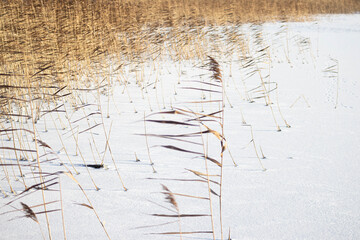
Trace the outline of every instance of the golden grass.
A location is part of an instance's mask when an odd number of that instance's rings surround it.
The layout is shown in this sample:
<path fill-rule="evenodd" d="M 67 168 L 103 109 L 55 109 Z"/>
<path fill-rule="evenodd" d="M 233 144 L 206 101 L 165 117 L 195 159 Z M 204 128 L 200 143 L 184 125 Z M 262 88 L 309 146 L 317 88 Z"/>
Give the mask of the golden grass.
<path fill-rule="evenodd" d="M 68 0 L 44 1 L 39 0 L 31 1 L 16 0 L 0 2 L 0 93 L 2 97 L 0 104 L 1 112 L 6 113 L 12 112 L 8 100 L 12 98 L 20 108 L 25 105 L 31 95 L 32 99 L 52 97 L 57 88 L 67 86 L 71 83 L 78 87 L 91 84 L 102 69 L 110 69 L 112 63 L 113 72 L 118 71 L 126 61 L 138 61 L 145 58 L 153 59 L 168 53 L 175 60 L 186 58 L 204 58 L 208 40 L 201 29 L 205 26 L 276 20 L 304 20 L 312 14 L 335 13 L 350 13 L 360 10 L 360 2 L 356 0 L 322 0 L 318 1 L 312 0 L 246 0 L 185 0 L 181 1 L 167 0 L 152 1 L 148 0 L 122 0 L 72 1 Z M 11 91 L 17 91 L 16 97 L 7 95 Z M 34 109 L 35 113 L 42 107 L 39 103 Z M 86 79 L 78 76 L 87 75 Z"/>
<path fill-rule="evenodd" d="M 86 85 L 90 85 L 103 70 L 112 68 L 113 72 L 120 70 L 125 61 L 139 61 L 145 58 L 153 59 L 166 54 L 177 61 L 186 58 L 204 58 L 209 40 L 201 29 L 206 26 L 289 19 L 296 20 L 306 19 L 312 14 L 335 13 L 350 13 L 360 10 L 360 2 L 356 0 L 322 0 L 318 1 L 312 0 L 246 0 L 185 0 L 181 1 L 169 0 L 122 0 L 72 1 L 68 0 L 44 1 L 39 0 L 31 1 L 16 0 L 0 2 L 0 93 L 2 97 L 0 104 L 1 112 L 6 113 L 12 112 L 8 99 L 14 100 L 20 109 L 31 99 L 54 99 L 53 94 L 61 87 L 67 86 L 75 88 Z M 34 111 L 38 112 L 44 102 L 35 106 Z M 16 98 L 7 94 L 16 90 Z M 88 77 L 80 79 L 80 75 Z"/>
<path fill-rule="evenodd" d="M 167 0 L 152 1 L 148 0 L 125 0 L 71 1 L 67 0 L 61 1 L 24 1 L 17 0 L 13 1 L 1 1 L 0 6 L 0 21 L 1 45 L 0 64 L 7 66 L 11 63 L 11 68 L 0 73 L 16 73 L 23 72 L 25 67 L 29 68 L 29 75 L 44 73 L 52 73 L 60 76 L 64 69 L 73 70 L 67 66 L 65 62 L 74 60 L 79 61 L 94 62 L 103 56 L 108 54 L 121 53 L 130 58 L 136 57 L 140 54 L 149 50 L 149 45 L 158 44 L 169 39 L 178 37 L 181 32 L 176 32 L 172 35 L 163 35 L 159 29 L 166 27 L 201 26 L 213 24 L 240 23 L 247 22 L 292 19 L 302 20 L 312 14 L 335 13 L 348 13 L 360 10 L 360 3 L 356 0 L 345 0 L 341 1 L 333 0 L 271 0 L 211 0 L 185 0 L 181 1 Z"/>
<path fill-rule="evenodd" d="M 25 191 L 35 186 L 40 186 L 45 215 L 47 202 L 43 193 L 47 188 L 44 183 L 58 184 L 42 179 L 41 160 L 53 151 L 46 143 L 37 138 L 37 121 L 41 118 L 45 118 L 47 113 L 65 112 L 68 117 L 65 102 L 70 103 L 74 111 L 90 105 L 80 102 L 76 92 L 83 90 L 96 92 L 100 99 L 100 89 L 107 85 L 107 94 L 110 98 L 111 76 L 121 73 L 123 65 L 168 58 L 177 61 L 196 58 L 204 60 L 210 49 L 225 55 L 233 50 L 233 43 L 246 55 L 246 41 L 229 31 L 224 33 L 233 42 L 224 48 L 223 42 L 214 40 L 208 33 L 216 26 L 237 26 L 247 22 L 281 21 L 292 20 L 300 21 L 308 19 L 314 14 L 341 13 L 352 13 L 360 10 L 360 1 L 356 0 L 207 0 L 85 0 L 81 1 L 67 0 L 44 1 L 40 0 L 0 1 L 0 129 L 0 133 L 6 135 L 14 144 L 13 148 L 3 144 L 0 150 L 11 150 L 16 156 L 17 164 L 9 164 L 0 157 L 0 162 L 11 192 L 16 194 L 12 187 L 17 178 L 13 167 L 18 167 Z M 89 128 L 83 131 L 74 131 L 69 117 L 68 124 L 80 155 L 96 189 L 98 188 L 92 178 L 91 174 L 78 146 L 78 135 L 86 131 L 92 134 L 91 129 L 102 124 L 106 141 L 105 150 L 100 166 L 104 166 L 104 157 L 108 150 L 124 190 L 126 190 L 114 160 L 109 143 L 111 126 L 108 133 L 104 127 L 103 113 L 100 108 L 98 112 L 84 113 L 84 117 L 75 122 L 85 119 L 92 114 L 101 114 L 101 123 L 92 126 L 87 122 Z M 208 157 L 205 150 L 200 156 L 222 167 L 222 152 L 226 149 L 223 128 L 220 133 L 206 127 L 208 131 L 201 131 L 194 135 L 213 134 L 221 141 L 221 163 Z M 67 170 L 65 174 L 77 183 L 95 214 L 109 239 L 110 238 L 104 226 L 86 194 L 71 172 L 64 166 Z M 40 178 L 40 184 L 25 183 L 21 168 L 30 170 L 35 179 Z M 219 66 L 212 61 L 213 79 L 221 81 Z M 71 161 L 63 142 L 61 132 L 56 128 L 62 146 L 75 173 L 78 173 Z M 37 221 L 35 213 L 26 205 L 22 205 L 27 216 Z M 215 113 L 221 115 L 220 120 L 224 119 L 223 112 L 225 91 L 222 85 L 221 100 L 222 110 Z M 206 174 L 210 200 L 213 193 L 210 187 L 209 173 Z M 174 203 L 173 193 L 165 189 L 171 203 L 177 207 Z M 163 144 L 165 148 L 186 152 L 186 150 Z M 179 122 L 159 120 L 163 124 L 179 124 Z M 200 119 L 214 115 L 198 114 L 195 118 Z M 118 81 L 126 86 L 127 81 L 117 76 Z M 49 238 L 51 239 L 50 225 L 47 220 Z M 94 147 L 100 159 L 100 155 L 93 138 Z M 202 88 L 201 91 L 217 92 L 215 90 L 206 90 Z M 38 168 L 38 173 L 33 170 L 34 165 Z M 177 109 L 185 115 L 190 113 Z M 162 136 L 169 139 L 177 136 Z M 4 127 L 11 123 L 11 129 Z M 185 234 L 180 227 L 179 234 Z M 54 125 L 56 120 L 50 115 Z M 4 190 L 0 187 L 1 192 L 6 196 Z M 181 72 L 179 63 L 179 82 Z M 60 126 L 64 124 L 59 117 Z M 35 139 L 32 144 L 28 139 Z M 194 91 L 199 89 L 187 87 Z M 154 119 L 145 122 L 156 122 Z M 107 115 L 109 118 L 109 104 Z M 175 217 L 182 217 L 179 213 Z M 256 147 L 252 137 L 255 151 Z M 155 171 L 150 158 L 151 165 Z"/>

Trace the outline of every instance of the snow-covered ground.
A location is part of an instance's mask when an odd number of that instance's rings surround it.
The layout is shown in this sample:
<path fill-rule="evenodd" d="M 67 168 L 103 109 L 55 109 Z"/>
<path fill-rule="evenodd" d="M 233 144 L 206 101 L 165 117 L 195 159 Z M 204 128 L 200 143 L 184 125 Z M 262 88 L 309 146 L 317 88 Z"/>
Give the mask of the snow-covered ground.
<path fill-rule="evenodd" d="M 310 22 L 247 24 L 239 28 L 248 48 L 242 56 L 237 51 L 231 56 L 215 54 L 214 58 L 219 62 L 226 91 L 224 132 L 230 152 L 224 151 L 222 207 L 224 236 L 226 239 L 230 228 L 232 239 L 360 239 L 360 160 L 360 72 L 360 14 L 321 16 Z M 113 239 L 179 239 L 180 235 L 161 235 L 153 233 L 179 232 L 177 218 L 156 217 L 151 214 L 174 214 L 167 207 L 174 210 L 164 197 L 162 183 L 175 193 L 209 197 L 207 185 L 201 182 L 173 180 L 168 179 L 201 179 L 186 169 L 205 172 L 204 160 L 187 153 L 167 149 L 159 145 L 173 145 L 195 151 L 201 151 L 201 146 L 143 135 L 146 127 L 146 134 L 177 134 L 191 132 L 195 128 L 146 122 L 144 127 L 144 115 L 169 110 L 176 107 L 197 112 L 215 112 L 220 108 L 218 103 L 197 104 L 188 102 L 217 99 L 216 93 L 196 91 L 186 88 L 202 86 L 188 80 L 209 81 L 210 72 L 200 66 L 204 63 L 197 60 L 177 62 L 164 61 L 146 62 L 141 66 L 125 65 L 120 76 L 115 77 L 113 86 L 98 95 L 98 91 L 78 91 L 78 99 L 93 104 L 74 112 L 69 102 L 59 109 L 68 111 L 69 122 L 63 111 L 46 115 L 37 125 L 38 136 L 56 152 L 56 160 L 42 163 L 42 171 L 52 173 L 69 169 L 85 191 L 109 235 Z M 60 174 L 66 234 L 68 239 L 107 239 L 106 235 L 94 212 L 83 204 L 90 204 L 77 184 L 68 176 Z M 25 214 L 21 211 L 6 213 L 15 207 L 21 209 L 20 201 L 30 206 L 42 203 L 41 191 L 37 191 L 5 206 L 17 196 L 0 197 L 0 218 L 0 239 L 42 239 L 37 223 L 28 218 L 15 218 Z M 208 200 L 175 196 L 181 214 L 210 214 Z M 181 232 L 211 231 L 210 217 L 181 218 Z M 53 239 L 64 238 L 61 212 L 48 213 Z M 204 138 L 213 157 L 219 159 L 219 143 L 213 135 Z M 216 196 L 212 195 L 213 200 L 216 238 L 220 239 L 219 204 Z M 212 239 L 212 234 L 206 233 L 182 234 L 182 239 Z M 266 84 L 272 104 L 267 107 L 261 91 L 261 77 Z M 11 196 L 8 183 L 2 168 L 0 186 Z M 14 161 L 15 157 L 3 149 L 1 157 L 4 164 Z M 39 213 L 38 218 L 44 235 L 48 238 L 45 216 Z M 59 192 L 45 192 L 46 201 L 59 200 Z M 84 164 L 100 163 L 103 158 L 106 168 L 86 168 Z M 167 120 L 175 118 L 165 115 L 151 115 L 147 119 Z M 209 162 L 209 172 L 219 175 L 219 167 Z M 13 181 L 13 187 L 19 194 L 24 188 L 20 183 Z M 26 181 L 33 182 L 31 171 L 24 173 Z M 49 205 L 49 209 L 60 209 L 60 201 Z M 129 191 L 124 190 L 117 174 L 116 166 L 126 187 Z M 251 59 L 255 59 L 256 65 L 244 68 Z M 100 123 L 104 124 L 87 131 L 81 131 Z M 264 172 L 257 157 L 253 143 L 264 167 Z M 282 130 L 278 132 L 273 115 Z M 100 191 L 96 190 L 88 172 Z M 2 147 L 8 144 L 3 136 Z M 184 139 L 200 142 L 198 138 Z M 106 146 L 107 138 L 112 154 Z M 154 163 L 155 174 L 149 161 Z M 213 190 L 219 194 L 218 185 Z M 59 135 L 65 143 L 62 147 Z M 74 168 L 81 173 L 76 176 Z M 231 155 L 238 166 L 233 164 Z M 259 57 L 264 51 L 265 57 Z M 38 213 L 44 210 L 38 207 Z M 101 109 L 96 106 L 100 102 Z"/>

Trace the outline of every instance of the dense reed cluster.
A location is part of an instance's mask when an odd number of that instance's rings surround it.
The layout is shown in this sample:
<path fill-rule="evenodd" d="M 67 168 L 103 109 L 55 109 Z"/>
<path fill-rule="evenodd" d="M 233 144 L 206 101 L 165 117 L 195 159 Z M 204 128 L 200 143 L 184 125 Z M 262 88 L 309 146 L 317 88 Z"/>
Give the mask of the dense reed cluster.
<path fill-rule="evenodd" d="M 203 58 L 210 54 L 209 49 L 222 49 L 209 36 L 212 27 L 218 25 L 231 25 L 238 26 L 242 23 L 275 20 L 304 20 L 312 14 L 333 13 L 346 13 L 358 11 L 360 7 L 359 1 L 353 0 L 338 1 L 332 0 L 323 0 L 319 1 L 307 0 L 294 1 L 290 0 L 218 1 L 198 0 L 194 1 L 146 0 L 122 0 L 72 1 L 68 0 L 50 1 L 17 1 L 1 1 L 0 6 L 0 53 L 1 99 L 0 108 L 3 113 L 11 113 L 8 91 L 16 91 L 23 101 L 22 95 L 28 98 L 47 98 L 65 86 L 90 84 L 97 80 L 99 75 L 110 75 L 128 62 L 137 62 L 149 59 L 162 58 L 167 55 L 176 60 L 195 58 Z M 80 73 L 88 74 L 86 78 L 79 78 Z"/>

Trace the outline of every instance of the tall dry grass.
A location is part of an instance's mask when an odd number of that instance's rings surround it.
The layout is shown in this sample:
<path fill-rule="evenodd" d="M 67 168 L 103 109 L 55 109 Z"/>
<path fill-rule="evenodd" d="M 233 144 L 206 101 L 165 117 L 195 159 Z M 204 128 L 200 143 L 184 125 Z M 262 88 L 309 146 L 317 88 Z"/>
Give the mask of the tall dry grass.
<path fill-rule="evenodd" d="M 36 216 L 60 210 L 46 208 L 50 201 L 44 196 L 54 186 L 58 187 L 61 196 L 60 175 L 65 172 L 43 173 L 41 168 L 42 164 L 56 158 L 56 153 L 47 144 L 37 137 L 39 131 L 35 125 L 42 118 L 50 122 L 49 116 L 55 125 L 70 129 L 76 148 L 96 189 L 98 189 L 87 167 L 104 167 L 105 154 L 109 152 L 124 190 L 126 190 L 114 160 L 109 143 L 111 128 L 107 131 L 104 127 L 103 109 L 84 111 L 84 117 L 71 122 L 69 117 L 72 111 L 82 110 L 91 104 L 82 103 L 76 91 L 91 91 L 99 97 L 103 87 L 107 86 L 109 96 L 112 75 L 120 73 L 123 65 L 136 64 L 148 60 L 167 58 L 177 61 L 194 58 L 204 59 L 210 49 L 217 51 L 233 51 L 232 47 L 236 45 L 246 54 L 246 42 L 230 30 L 226 33 L 232 43 L 224 50 L 222 43 L 215 41 L 208 33 L 216 26 L 222 25 L 237 26 L 246 22 L 254 22 L 296 20 L 308 19 L 314 14 L 337 13 L 352 13 L 360 10 L 360 2 L 356 0 L 297 0 L 179 0 L 85 0 L 81 1 L 67 0 L 44 1 L 40 0 L 0 1 L 0 134 L 13 143 L 13 148 L 3 142 L 0 149 L 6 156 L 15 155 L 17 163 L 7 163 L 4 156 L 0 158 L 0 163 L 11 193 L 21 197 L 31 189 L 36 189 L 35 194 L 41 191 L 43 212 L 35 212 L 25 204 L 22 210 L 26 216 L 36 220 Z M 88 164 L 84 159 L 78 146 L 79 134 L 84 132 L 91 133 L 93 145 L 101 164 L 96 164 L 96 156 L 93 152 L 95 164 Z M 91 129 L 102 125 L 106 141 L 104 154 L 100 156 Z M 108 238 L 108 233 L 88 197 L 69 169 L 65 166 L 67 175 L 74 180 L 86 197 L 87 203 L 82 206 L 92 209 Z M 74 173 L 78 173 L 68 154 L 63 142 L 61 132 L 56 128 L 58 136 Z M 84 118 L 88 128 L 82 131 L 73 129 L 73 125 Z M 88 122 L 87 117 L 95 114 L 101 114 L 101 122 L 96 124 Z M 210 186 L 209 172 L 203 180 L 208 184 L 209 198 L 213 195 Z M 52 117 L 64 113 L 69 123 L 62 123 L 60 118 Z M 16 193 L 12 186 L 22 184 L 24 192 Z M 51 223 L 47 222 L 48 234 L 51 240 Z M 23 171 L 32 174 L 32 178 L 24 178 Z M 215 160 L 208 159 L 205 151 L 199 155 L 208 160 Z M 65 108 L 65 103 L 69 103 L 74 109 Z M 222 107 L 226 92 L 222 92 Z M 263 82 L 264 93 L 269 91 Z M 65 225 L 63 217 L 64 235 L 66 239 Z M 1 186 L 1 193 L 8 196 Z M 200 136 L 210 132 L 198 132 Z M 169 149 L 181 151 L 173 147 Z M 222 150 L 220 160 L 222 165 Z M 179 211 L 175 217 L 180 217 Z M 223 145 L 223 136 L 220 140 Z"/>
<path fill-rule="evenodd" d="M 202 0 L 188 1 L 160 0 L 156 1 L 144 0 L 96 0 L 72 1 L 68 0 L 46 1 L 37 0 L 33 1 L 17 0 L 13 1 L 0 1 L 0 112 L 13 114 L 13 105 L 22 110 L 29 99 L 43 99 L 54 100 L 53 94 L 60 88 L 65 86 L 77 88 L 94 82 L 98 75 L 110 74 L 109 72 L 103 73 L 104 69 L 119 70 L 126 60 L 132 62 L 144 59 L 154 59 L 167 54 L 176 60 L 206 56 L 205 52 L 209 41 L 202 29 L 206 26 L 289 19 L 296 20 L 304 20 L 313 14 L 334 13 L 352 13 L 360 10 L 360 2 L 356 0 L 317 0 L 251 0 Z M 33 111 L 38 112 L 44 103 L 36 105 Z M 88 78 L 80 78 L 80 73 L 87 74 Z M 16 97 L 10 94 L 16 92 Z"/>
<path fill-rule="evenodd" d="M 77 86 L 89 84 L 95 80 L 94 75 L 99 74 L 110 63 L 119 67 L 126 61 L 138 61 L 144 58 L 153 59 L 168 53 L 175 60 L 186 58 L 203 57 L 207 44 L 201 43 L 208 40 L 200 30 L 205 26 L 289 19 L 296 20 L 304 20 L 313 14 L 336 13 L 348 13 L 360 11 L 360 2 L 356 0 L 322 0 L 318 1 L 312 0 L 245 0 L 185 0 L 181 1 L 169 0 L 152 1 L 148 0 L 96 0 L 73 1 L 67 0 L 45 1 L 38 0 L 32 1 L 16 0 L 14 1 L 0 1 L 0 91 L 2 98 L 0 104 L 1 112 L 9 113 L 9 99 L 16 100 L 13 96 L 9 96 L 9 92 L 16 91 L 18 98 L 16 104 L 21 108 L 25 104 L 24 99 L 30 92 L 33 99 L 44 98 L 51 99 L 55 87 L 69 86 L 70 83 Z M 87 79 L 79 78 L 80 73 L 91 75 Z M 36 106 L 35 111 L 42 106 Z"/>
<path fill-rule="evenodd" d="M 348 13 L 360 10 L 360 3 L 356 0 L 322 0 L 318 1 L 310 0 L 254 0 L 250 1 L 246 0 L 202 0 L 188 1 L 160 0 L 156 1 L 144 0 L 122 0 L 72 1 L 68 0 L 46 1 L 37 0 L 31 1 L 17 0 L 13 1 L 0 1 L 0 70 L 2 83 L 19 82 L 19 77 L 23 87 L 24 81 L 23 76 L 30 78 L 31 86 L 42 84 L 42 87 L 70 80 L 77 80 L 73 73 L 78 70 L 78 60 L 94 67 L 106 56 L 110 54 L 116 54 L 118 61 L 137 59 L 141 56 L 157 56 L 160 51 L 167 51 L 161 44 L 171 39 L 175 46 L 174 52 L 188 50 L 179 48 L 180 44 L 192 41 L 191 33 L 184 33 L 184 26 L 195 28 L 208 25 L 290 19 L 301 20 L 313 14 L 334 13 Z M 177 29 L 171 33 L 160 29 L 171 27 Z"/>

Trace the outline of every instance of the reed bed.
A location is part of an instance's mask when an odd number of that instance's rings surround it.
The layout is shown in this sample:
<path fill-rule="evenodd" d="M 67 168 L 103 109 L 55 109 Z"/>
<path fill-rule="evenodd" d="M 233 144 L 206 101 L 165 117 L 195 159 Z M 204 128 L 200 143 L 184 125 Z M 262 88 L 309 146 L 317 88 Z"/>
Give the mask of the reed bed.
<path fill-rule="evenodd" d="M 125 64 L 167 57 L 176 60 L 202 58 L 207 55 L 215 55 L 211 52 L 222 51 L 231 52 L 230 44 L 220 45 L 211 37 L 212 27 L 221 25 L 238 26 L 243 23 L 252 22 L 295 20 L 306 20 L 314 14 L 335 13 L 349 13 L 359 11 L 360 4 L 357 0 L 334 1 L 330 0 L 314 1 L 310 0 L 292 1 L 266 1 L 262 0 L 250 1 L 170 1 L 160 0 L 155 2 L 147 0 L 130 1 L 103 0 L 99 1 L 1 1 L 0 6 L 0 40 L 1 112 L 5 114 L 15 114 L 12 109 L 14 104 L 23 111 L 27 100 L 36 99 L 46 99 L 50 102 L 58 97 L 59 90 L 66 86 L 71 89 L 95 86 L 106 76 L 108 80 L 111 74 L 118 73 Z M 230 30 L 229 38 L 238 44 L 243 44 L 241 39 L 235 39 Z M 46 101 L 35 105 L 34 111 L 38 112 Z M 18 97 L 8 96 L 10 91 L 16 91 Z M 86 74 L 86 79 L 78 76 Z"/>
<path fill-rule="evenodd" d="M 12 103 L 22 110 L 27 100 L 38 98 L 52 100 L 57 97 L 54 93 L 66 86 L 71 89 L 97 85 L 102 80 L 99 76 L 106 77 L 120 71 L 125 64 L 161 58 L 168 56 L 175 60 L 202 58 L 207 55 L 213 55 L 208 49 L 224 51 L 223 45 L 218 45 L 211 37 L 212 27 L 221 25 L 238 26 L 243 23 L 254 22 L 294 20 L 306 20 L 314 14 L 337 13 L 349 13 L 359 11 L 360 7 L 359 1 L 353 0 L 336 1 L 330 0 L 315 1 L 311 0 L 292 1 L 288 0 L 224 1 L 173 1 L 163 0 L 155 1 L 143 0 L 131 1 L 104 0 L 96 1 L 1 1 L 0 6 L 0 50 L 1 102 L 0 107 L 2 113 L 12 114 Z M 16 91 L 18 98 L 7 95 L 11 91 Z M 234 39 L 229 32 L 229 37 L 241 45 L 241 39 Z M 36 113 L 44 103 L 39 103 L 34 109 Z M 86 74 L 87 78 L 79 78 L 79 73 Z M 233 50 L 228 47 L 226 51 Z"/>
<path fill-rule="evenodd" d="M 134 59 L 146 51 L 146 56 L 151 55 L 156 57 L 157 53 L 150 54 L 155 50 L 147 48 L 153 44 L 158 45 L 169 39 L 183 43 L 192 38 L 182 39 L 186 26 L 195 30 L 199 27 L 213 25 L 236 24 L 250 22 L 259 22 L 292 19 L 290 20 L 305 20 L 313 14 L 336 13 L 349 13 L 359 11 L 360 3 L 355 0 L 336 1 L 332 0 L 313 1 L 309 0 L 292 1 L 288 0 L 223 1 L 206 1 L 202 0 L 190 1 L 175 1 L 161 0 L 157 1 L 141 0 L 130 0 L 122 1 L 112 0 L 86 1 L 2 1 L 0 6 L 1 40 L 1 63 L 8 66 L 15 62 L 25 64 L 29 69 L 29 75 L 35 74 L 40 70 L 46 73 L 61 74 L 65 67 L 63 62 L 80 61 L 86 60 L 93 62 L 110 54 L 120 54 L 128 59 Z M 2 72 L 15 74 L 24 68 L 19 65 L 14 65 L 6 71 Z M 171 35 L 163 28 L 172 28 Z"/>
<path fill-rule="evenodd" d="M 307 0 L 296 1 L 284 0 L 266 1 L 262 0 L 250 1 L 173 1 L 163 0 L 155 1 L 143 0 L 131 1 L 102 0 L 100 1 L 1 1 L 0 12 L 1 51 L 0 60 L 3 69 L 0 73 L 12 75 L 24 74 L 24 67 L 28 68 L 28 76 L 38 75 L 55 76 L 59 79 L 67 72 L 68 76 L 76 62 L 83 61 L 88 64 L 100 63 L 102 59 L 112 54 L 117 55 L 121 61 L 125 59 L 132 60 L 137 59 L 141 56 L 157 56 L 160 50 L 166 51 L 161 44 L 168 40 L 181 46 L 195 37 L 186 30 L 190 29 L 194 31 L 205 26 L 281 20 L 305 20 L 313 14 L 357 12 L 360 8 L 360 3 L 355 0 L 336 1 L 326 0 L 319 1 Z M 186 54 L 186 47 L 183 51 L 178 54 Z M 165 29 L 171 27 L 171 33 Z M 201 40 L 201 36 L 197 36 L 197 40 Z M 175 44 L 174 48 L 180 47 Z"/>
<path fill-rule="evenodd" d="M 90 209 L 95 215 L 109 240 L 110 235 L 91 201 L 77 177 L 80 172 L 85 172 L 91 189 L 99 191 L 97 180 L 92 173 L 98 169 L 115 168 L 120 189 L 127 190 L 112 151 L 112 121 L 108 129 L 106 123 L 110 115 L 110 109 L 118 109 L 113 99 L 112 86 L 119 84 L 136 114 L 140 111 L 129 91 L 130 84 L 136 85 L 148 110 L 159 109 L 143 118 L 147 153 L 153 172 L 156 173 L 156 160 L 152 161 L 149 143 L 152 137 L 159 137 L 166 141 L 176 141 L 180 145 L 164 143 L 160 147 L 180 153 L 192 154 L 196 158 L 204 161 L 204 169 L 186 169 L 195 179 L 170 179 L 177 181 L 202 182 L 207 195 L 198 196 L 194 193 L 171 192 L 164 184 L 162 193 L 175 209 L 172 215 L 153 214 L 157 217 L 175 217 L 179 228 L 173 232 L 154 233 L 168 235 L 206 234 L 214 239 L 220 235 L 222 240 L 225 234 L 222 219 L 222 188 L 224 153 L 230 153 L 224 131 L 225 105 L 232 106 L 226 94 L 227 79 L 223 81 L 221 66 L 217 60 L 231 64 L 234 60 L 240 65 L 243 76 L 241 90 L 237 89 L 241 99 L 250 102 L 260 99 L 270 109 L 276 129 L 280 131 L 279 118 L 283 120 L 286 127 L 290 127 L 283 116 L 277 98 L 278 117 L 273 109 L 273 93 L 277 92 L 277 83 L 269 80 L 271 64 L 270 47 L 263 38 L 261 24 L 266 21 L 305 21 L 315 14 L 340 13 L 352 13 L 360 10 L 360 2 L 356 0 L 337 1 L 333 0 L 270 0 L 229 0 L 200 0 L 190 1 L 160 0 L 156 1 L 144 0 L 23 1 L 17 0 L 0 2 L 0 163 L 4 185 L 0 186 L 1 193 L 4 197 L 13 196 L 4 207 L 11 207 L 16 209 L 1 214 L 21 212 L 39 225 L 42 238 L 52 239 L 51 228 L 57 221 L 50 221 L 48 214 L 59 211 L 65 240 L 66 236 L 61 179 L 68 178 L 80 189 L 86 201 L 77 205 Z M 178 64 L 177 76 L 180 87 L 174 87 L 174 96 L 183 91 L 201 92 L 201 101 L 196 99 L 184 108 L 176 105 L 166 106 L 161 77 L 163 60 Z M 209 81 L 198 80 L 182 81 L 182 60 L 197 62 Z M 178 203 L 184 198 L 208 201 L 206 212 L 184 214 Z M 208 230 L 187 231 L 181 219 L 189 217 L 210 217 Z M 176 135 L 152 133 L 146 128 L 153 124 L 176 126 Z M 55 149 L 40 137 L 50 130 L 59 140 L 60 149 Z M 250 126 L 252 142 L 261 167 L 264 171 L 255 143 L 251 124 L 247 124 L 241 112 L 243 126 Z M 83 142 L 89 143 L 92 159 L 87 159 L 81 146 Z M 240 27 L 245 23 L 251 23 L 251 35 L 242 34 Z M 209 136 L 221 146 L 215 150 L 208 149 Z M 308 51 L 309 43 L 304 39 L 298 39 L 302 52 Z M 338 82 L 338 70 L 333 65 L 323 72 L 335 73 Z M 36 205 L 26 203 L 29 195 L 36 195 Z M 43 170 L 45 164 L 57 165 L 49 172 Z M 189 127 L 193 131 L 180 134 L 183 126 Z M 98 135 L 104 136 L 105 142 L 96 141 Z M 130 74 L 135 75 L 135 83 L 128 79 Z M 277 35 L 287 35 L 286 27 Z M 144 76 L 147 68 L 152 76 Z M 42 225 L 46 221 L 47 235 Z M 66 157 L 66 161 L 59 156 L 60 152 Z M 135 151 L 136 163 L 140 161 Z M 39 212 L 34 210 L 38 207 L 43 207 Z M 153 120 L 154 115 L 163 117 Z M 202 107 L 193 110 L 194 105 Z M 14 207 L 16 203 L 20 204 L 20 208 Z M 166 117 L 176 115 L 174 119 Z M 190 140 L 197 136 L 197 141 Z"/>

